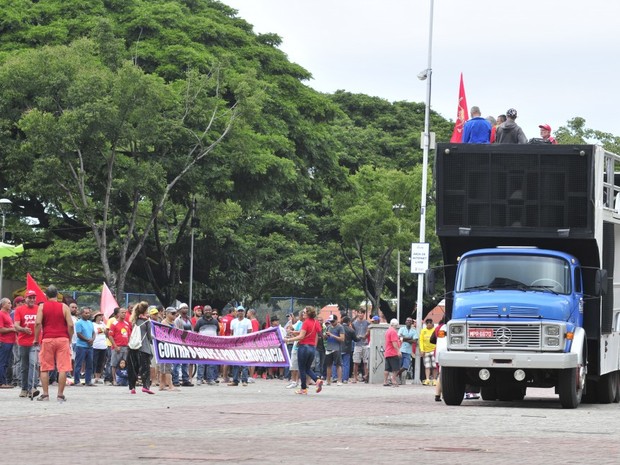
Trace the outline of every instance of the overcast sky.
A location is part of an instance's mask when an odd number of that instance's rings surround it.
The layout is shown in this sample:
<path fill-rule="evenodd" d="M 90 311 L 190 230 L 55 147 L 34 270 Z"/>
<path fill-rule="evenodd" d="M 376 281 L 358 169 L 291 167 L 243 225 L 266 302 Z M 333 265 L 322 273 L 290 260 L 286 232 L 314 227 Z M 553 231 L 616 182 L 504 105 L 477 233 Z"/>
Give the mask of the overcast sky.
<path fill-rule="evenodd" d="M 620 135 L 620 0 L 519 0 L 508 2 L 485 0 L 435 0 L 432 55 L 432 85 L 431 108 L 447 119 L 456 120 L 459 77 L 463 72 L 468 106 L 479 105 L 484 116 L 496 116 L 511 107 L 518 109 L 518 121 L 528 138 L 539 137 L 538 124 L 549 123 L 554 130 L 576 115 L 585 118 L 587 127 Z M 314 78 L 306 84 L 320 91 L 330 93 L 339 89 L 381 97 L 387 100 L 425 102 L 426 84 L 417 79 L 417 74 L 427 68 L 430 0 L 222 0 L 228 5 L 238 10 L 240 17 L 252 24 L 256 33 L 276 32 L 283 40 L 281 48 L 291 60 L 311 72 Z"/>

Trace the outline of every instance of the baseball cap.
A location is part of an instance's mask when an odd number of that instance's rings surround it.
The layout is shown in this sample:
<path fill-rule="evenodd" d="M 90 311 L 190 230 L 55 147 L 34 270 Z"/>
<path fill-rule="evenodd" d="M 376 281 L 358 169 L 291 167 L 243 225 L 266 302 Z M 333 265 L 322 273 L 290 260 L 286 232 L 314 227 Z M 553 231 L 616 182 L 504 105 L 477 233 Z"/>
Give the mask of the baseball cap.
<path fill-rule="evenodd" d="M 241 305 L 240 305 L 236 307 L 236 311 L 237 310 L 245 311 L 245 308 Z"/>
<path fill-rule="evenodd" d="M 538 128 L 544 129 L 550 132 L 551 132 L 551 128 L 550 125 L 546 124 L 542 124 L 538 126 L 540 127 Z"/>
<path fill-rule="evenodd" d="M 372 321 L 378 322 L 380 321 L 380 317 L 376 315 L 372 317 Z"/>
<path fill-rule="evenodd" d="M 196 305 L 193 309 L 194 313 L 197 310 L 203 310 L 203 307 L 199 305 Z"/>
<path fill-rule="evenodd" d="M 151 315 L 155 315 L 159 313 L 157 308 L 156 306 L 153 306 L 149 307 L 149 314 Z"/>
<path fill-rule="evenodd" d="M 517 117 L 517 110 L 513 108 L 511 108 L 507 110 L 506 115 L 508 117 L 513 118 L 513 119 Z"/>
<path fill-rule="evenodd" d="M 165 310 L 166 313 L 176 313 L 177 311 L 178 310 L 174 307 L 170 306 L 171 307 L 167 307 Z"/>
<path fill-rule="evenodd" d="M 178 309 L 185 308 L 189 308 L 188 304 L 186 303 L 181 303 L 178 308 Z"/>
<path fill-rule="evenodd" d="M 36 296 L 36 292 L 33 290 L 27 290 L 25 294 L 24 295 L 25 298 L 33 296 L 37 297 Z"/>
<path fill-rule="evenodd" d="M 14 305 L 25 301 L 24 297 L 20 296 L 17 296 L 14 300 L 13 303 Z"/>
<path fill-rule="evenodd" d="M 335 317 L 334 319 L 334 315 L 329 315 L 326 320 L 327 321 L 329 322 L 334 321 Z"/>

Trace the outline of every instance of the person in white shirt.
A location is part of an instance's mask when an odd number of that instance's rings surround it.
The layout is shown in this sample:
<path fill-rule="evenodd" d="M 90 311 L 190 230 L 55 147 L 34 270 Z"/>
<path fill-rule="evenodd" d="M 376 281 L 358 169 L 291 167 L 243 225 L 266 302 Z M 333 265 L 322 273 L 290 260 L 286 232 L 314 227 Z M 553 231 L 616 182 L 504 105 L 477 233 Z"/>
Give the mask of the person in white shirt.
<path fill-rule="evenodd" d="M 245 310 L 243 306 L 239 305 L 237 308 L 237 318 L 231 322 L 231 334 L 234 336 L 239 336 L 248 334 L 252 332 L 252 325 L 250 320 L 245 317 Z M 243 386 L 247 386 L 248 380 L 248 367 L 246 366 L 235 365 L 233 368 L 233 381 L 227 384 L 230 386 L 239 386 L 239 372 L 241 372 L 241 381 Z"/>

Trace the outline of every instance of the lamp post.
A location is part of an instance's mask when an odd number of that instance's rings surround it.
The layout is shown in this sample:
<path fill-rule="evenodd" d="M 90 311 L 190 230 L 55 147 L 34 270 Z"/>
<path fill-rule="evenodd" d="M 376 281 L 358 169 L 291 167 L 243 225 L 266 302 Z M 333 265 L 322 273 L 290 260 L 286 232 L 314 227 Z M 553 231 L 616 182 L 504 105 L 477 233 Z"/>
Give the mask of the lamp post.
<path fill-rule="evenodd" d="M 191 234 L 190 257 L 190 265 L 189 288 L 189 302 L 190 316 L 193 316 L 193 277 L 194 255 L 194 237 L 195 233 L 194 228 L 197 227 L 197 220 L 195 216 L 196 210 L 196 201 L 195 196 L 192 202 L 192 211 L 190 223 Z"/>
<path fill-rule="evenodd" d="M 426 80 L 426 90 L 425 113 L 423 140 L 423 161 L 420 214 L 420 221 L 419 242 L 424 244 L 425 238 L 426 208 L 427 175 L 431 133 L 430 135 L 430 110 L 432 66 L 432 43 L 433 21 L 434 0 L 430 0 L 430 11 L 428 49 L 428 61 L 427 68 L 417 75 L 420 80 Z M 424 282 L 424 274 L 418 274 L 417 298 L 416 313 L 416 323 L 418 332 L 421 331 L 422 325 L 423 298 Z M 416 358 L 414 380 L 414 384 L 420 384 L 421 362 L 418 351 Z"/>
<path fill-rule="evenodd" d="M 396 300 L 397 298 L 396 309 L 396 313 L 397 319 L 400 324 L 400 303 L 401 281 L 401 275 L 400 271 L 401 266 L 400 253 L 400 247 L 398 247 L 397 252 L 397 293 Z M 405 205 L 401 204 L 397 204 L 392 207 L 393 211 L 398 212 L 397 217 L 400 210 L 404 209 Z M 399 219 L 398 231 L 398 235 L 400 236 L 401 230 L 401 224 Z"/>
<path fill-rule="evenodd" d="M 5 239 L 5 226 L 6 214 L 10 211 L 12 203 L 9 199 L 3 198 L 0 201 L 0 212 L 2 215 L 1 240 L 3 243 Z M 0 258 L 0 299 L 3 295 L 3 258 Z"/>

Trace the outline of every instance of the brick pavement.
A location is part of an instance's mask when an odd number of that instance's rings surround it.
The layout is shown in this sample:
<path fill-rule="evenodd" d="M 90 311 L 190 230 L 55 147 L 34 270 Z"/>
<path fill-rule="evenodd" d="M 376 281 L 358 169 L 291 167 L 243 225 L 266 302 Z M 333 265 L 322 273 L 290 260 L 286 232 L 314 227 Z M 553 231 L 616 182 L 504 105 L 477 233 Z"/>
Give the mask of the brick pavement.
<path fill-rule="evenodd" d="M 18 389 L 0 391 L 0 405 L 3 449 L 7 455 L 0 463 L 93 464 L 121 464 L 246 463 L 261 464 L 331 462 L 339 464 L 349 460 L 358 463 L 381 464 L 407 460 L 437 463 L 463 464 L 584 463 L 611 464 L 620 461 L 620 425 L 618 405 L 582 405 L 578 410 L 562 410 L 552 390 L 530 389 L 525 401 L 516 403 L 465 401 L 461 407 L 449 407 L 433 400 L 433 387 L 408 385 L 395 388 L 362 384 L 326 387 L 322 393 L 299 396 L 284 388 L 285 382 L 260 380 L 246 387 L 204 386 L 182 388 L 182 392 L 129 395 L 127 388 L 100 386 L 94 388 L 68 387 L 65 392 L 68 400 L 65 404 L 32 401 L 18 397 Z"/>

